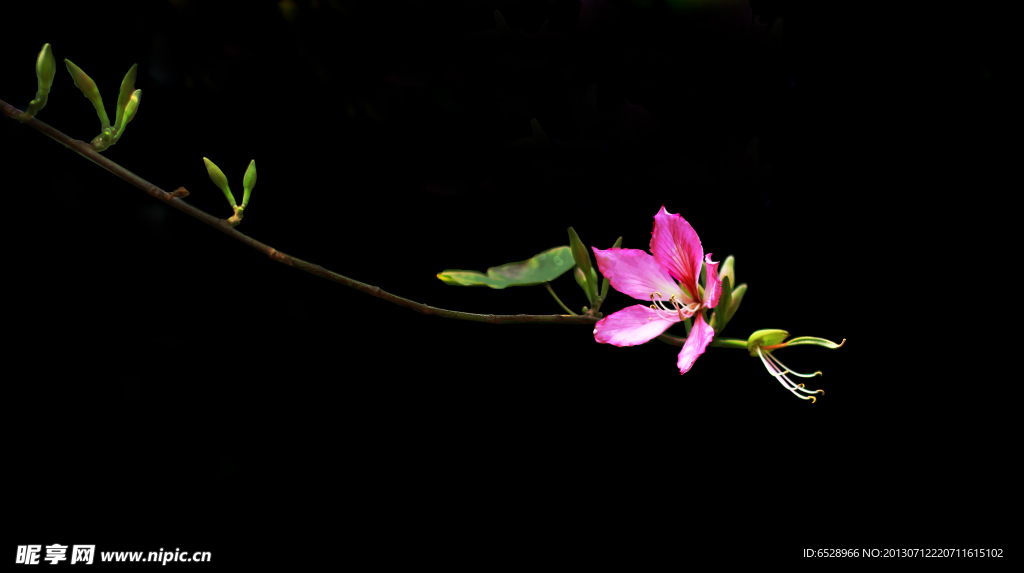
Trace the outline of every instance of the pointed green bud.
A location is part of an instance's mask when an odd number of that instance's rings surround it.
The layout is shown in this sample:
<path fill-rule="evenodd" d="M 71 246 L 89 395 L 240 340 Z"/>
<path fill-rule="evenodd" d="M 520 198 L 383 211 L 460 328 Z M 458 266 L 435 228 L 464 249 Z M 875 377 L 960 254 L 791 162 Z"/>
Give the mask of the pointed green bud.
<path fill-rule="evenodd" d="M 128 123 L 134 118 L 141 100 L 142 89 L 138 89 L 133 92 L 128 100 L 123 113 L 123 120 L 119 118 L 120 125 L 120 129 L 113 129 L 114 137 L 111 144 L 116 143 L 123 134 Z"/>
<path fill-rule="evenodd" d="M 55 61 L 50 44 L 46 43 L 39 52 L 36 63 L 36 71 L 39 90 L 48 92 L 51 86 L 55 76 L 56 66 Z"/>
<path fill-rule="evenodd" d="M 601 300 L 605 300 L 610 286 L 610 283 L 606 276 L 604 277 L 602 283 L 600 297 L 601 295 Z M 621 235 L 613 245 L 612 248 L 621 248 L 622 238 Z"/>
<path fill-rule="evenodd" d="M 581 269 L 583 276 L 587 278 L 586 290 L 588 299 L 592 305 L 596 300 L 598 295 L 596 277 L 591 262 L 589 251 L 580 239 L 572 227 L 568 227 L 568 232 L 570 239 L 570 246 L 575 263 Z"/>
<path fill-rule="evenodd" d="M 34 99 L 30 101 L 29 105 L 23 115 L 21 121 L 32 117 L 45 107 L 50 89 L 54 78 L 56 67 L 50 44 L 46 42 L 37 56 L 36 64 L 37 86 L 37 91 Z"/>
<path fill-rule="evenodd" d="M 719 335 L 728 322 L 729 315 L 728 310 L 731 305 L 732 296 L 731 279 L 728 275 L 722 278 L 720 299 L 712 315 L 711 321 L 715 334 Z"/>
<path fill-rule="evenodd" d="M 244 176 L 243 185 L 244 190 L 243 201 L 241 207 L 245 208 L 248 204 L 252 190 L 256 183 L 256 175 L 255 161 L 251 160 Z"/>
<path fill-rule="evenodd" d="M 78 67 L 66 58 L 64 61 L 68 70 L 72 77 L 75 84 L 83 94 L 93 105 L 104 129 L 110 126 L 109 120 L 103 107 L 102 100 L 97 87 L 93 80 Z"/>
<path fill-rule="evenodd" d="M 127 73 L 124 78 L 121 85 L 117 103 L 115 125 L 114 127 L 115 131 L 120 131 L 127 122 L 125 119 L 126 112 L 126 108 L 135 91 L 134 85 L 137 74 L 137 64 L 134 64 Z"/>
<path fill-rule="evenodd" d="M 762 347 L 780 344 L 789 334 L 787 331 L 774 329 L 766 329 L 756 331 L 748 337 L 747 348 L 751 356 L 758 357 L 757 347 Z"/>
<path fill-rule="evenodd" d="M 728 323 L 733 317 L 738 309 L 743 298 L 747 290 L 747 284 L 743 284 L 733 289 L 731 296 L 731 303 L 728 309 L 725 322 Z"/>
<path fill-rule="evenodd" d="M 718 271 L 718 275 L 724 286 L 724 281 L 725 277 L 730 277 L 730 284 L 736 285 L 735 262 L 734 257 L 730 254 L 720 266 Z"/>
<path fill-rule="evenodd" d="M 574 277 L 577 283 L 583 290 L 588 300 L 592 305 L 594 301 L 591 298 L 590 290 L 588 286 L 588 282 L 584 273 L 577 265 L 574 270 Z"/>
<path fill-rule="evenodd" d="M 229 203 L 233 208 L 237 206 L 236 202 L 229 188 L 227 180 L 220 168 L 207 158 L 203 158 L 208 173 L 211 180 L 224 194 Z"/>

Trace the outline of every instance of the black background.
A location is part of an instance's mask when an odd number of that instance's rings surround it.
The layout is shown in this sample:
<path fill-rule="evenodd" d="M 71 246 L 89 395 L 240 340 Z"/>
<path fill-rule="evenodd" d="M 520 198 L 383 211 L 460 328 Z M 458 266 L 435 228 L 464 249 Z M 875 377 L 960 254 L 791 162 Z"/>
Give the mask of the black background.
<path fill-rule="evenodd" d="M 232 213 L 202 167 L 204 155 L 222 167 L 239 199 L 246 165 L 255 158 L 260 176 L 240 231 L 288 253 L 410 299 L 447 309 L 498 314 L 562 312 L 541 286 L 500 290 L 448 287 L 434 276 L 448 267 L 482 270 L 566 243 L 571 224 L 587 245 L 647 249 L 653 216 L 662 205 L 688 219 L 717 261 L 734 254 L 738 278 L 751 289 L 724 336 L 740 338 L 761 327 L 849 342 L 839 351 L 800 346 L 777 355 L 796 371 L 825 371 L 810 383 L 828 393 L 814 405 L 791 396 L 745 351 L 710 347 L 683 378 L 675 367 L 677 348 L 657 342 L 629 349 L 596 344 L 588 326 L 480 324 L 425 316 L 286 267 L 145 195 L 26 126 L 0 121 L 7 242 L 6 372 L 10 445 L 6 473 L 15 478 L 12 545 L 97 542 L 99 550 L 209 549 L 219 564 L 294 559 L 335 563 L 369 552 L 378 558 L 452 562 L 480 553 L 499 563 L 549 548 L 591 556 L 639 537 L 683 560 L 731 546 L 753 557 L 796 559 L 803 547 L 1007 547 L 991 523 L 1003 503 L 1008 419 L 980 416 L 974 374 L 955 380 L 959 358 L 917 343 L 936 333 L 906 318 L 933 286 L 907 287 L 907 274 L 942 247 L 915 232 L 928 210 L 900 219 L 895 209 L 926 191 L 919 147 L 930 138 L 918 74 L 942 79 L 943 95 L 1000 97 L 1003 66 L 998 44 L 976 44 L 984 24 L 945 41 L 971 50 L 878 57 L 881 41 L 856 12 L 811 13 L 778 3 L 548 2 L 182 2 L 34 5 L 35 20 L 2 37 L 0 98 L 22 109 L 34 93 L 33 58 L 44 41 L 93 77 L 111 111 L 123 73 L 137 61 L 143 101 L 123 139 L 104 154 L 168 192 L 185 185 L 191 204 L 222 218 Z M 60 66 L 42 121 L 88 142 L 100 129 L 90 106 Z M 552 283 L 559 296 L 576 311 L 587 302 L 568 273 Z M 607 314 L 633 303 L 615 292 L 602 309 Z M 536 144 L 530 119 L 536 117 L 551 145 Z M 583 103 L 590 85 L 596 85 L 596 110 Z M 512 30 L 496 29 L 495 8 Z"/>

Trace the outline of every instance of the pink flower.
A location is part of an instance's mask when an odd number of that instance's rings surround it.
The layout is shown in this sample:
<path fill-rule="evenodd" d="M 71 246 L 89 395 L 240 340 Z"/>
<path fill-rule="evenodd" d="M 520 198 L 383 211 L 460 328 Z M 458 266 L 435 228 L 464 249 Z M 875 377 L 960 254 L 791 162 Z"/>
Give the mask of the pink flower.
<path fill-rule="evenodd" d="M 721 285 L 717 272 L 719 262 L 711 262 L 711 253 L 704 255 L 699 238 L 688 222 L 677 214 L 668 213 L 663 206 L 655 217 L 650 249 L 653 256 L 641 250 L 615 248 L 604 250 L 593 248 L 600 271 L 615 289 L 636 299 L 655 302 L 649 306 L 634 305 L 606 317 L 596 323 L 594 332 L 596 341 L 620 346 L 629 346 L 643 344 L 660 335 L 673 324 L 695 315 L 695 322 L 678 357 L 677 365 L 682 373 L 686 373 L 712 340 L 715 331 L 704 319 L 702 309 L 716 307 L 721 293 Z M 701 291 L 698 284 L 702 260 L 705 264 L 707 288 Z"/>

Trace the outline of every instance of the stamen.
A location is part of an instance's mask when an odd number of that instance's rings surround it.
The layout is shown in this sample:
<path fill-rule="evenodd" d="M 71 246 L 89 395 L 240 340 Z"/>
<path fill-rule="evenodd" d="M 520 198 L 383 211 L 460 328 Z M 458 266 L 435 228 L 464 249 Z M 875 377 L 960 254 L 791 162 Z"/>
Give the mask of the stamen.
<path fill-rule="evenodd" d="M 794 375 L 799 377 L 808 378 L 816 376 L 821 376 L 823 372 L 817 371 L 812 374 L 803 374 L 794 372 L 790 370 L 776 358 L 775 358 L 771 352 L 767 352 L 768 359 L 774 363 L 782 369 L 785 369 Z"/>
<path fill-rule="evenodd" d="M 671 320 L 671 316 L 665 316 L 661 314 L 661 310 L 663 310 L 667 311 L 668 310 L 663 308 L 659 310 L 659 308 L 653 304 L 649 306 L 651 307 L 650 308 L 654 309 L 660 318 L 667 320 Z M 654 317 L 649 317 L 649 321 L 650 320 Z"/>
<path fill-rule="evenodd" d="M 760 346 L 756 347 L 759 356 L 766 367 L 773 377 L 776 377 L 785 388 L 800 399 L 806 400 L 810 399 L 812 403 L 816 402 L 816 397 L 801 394 L 801 392 L 808 394 L 815 394 L 819 393 L 824 394 L 823 390 L 810 391 L 805 389 L 803 384 L 794 384 L 786 375 L 789 371 L 782 371 L 766 358 Z M 768 358 L 772 358 L 771 354 L 767 353 Z"/>

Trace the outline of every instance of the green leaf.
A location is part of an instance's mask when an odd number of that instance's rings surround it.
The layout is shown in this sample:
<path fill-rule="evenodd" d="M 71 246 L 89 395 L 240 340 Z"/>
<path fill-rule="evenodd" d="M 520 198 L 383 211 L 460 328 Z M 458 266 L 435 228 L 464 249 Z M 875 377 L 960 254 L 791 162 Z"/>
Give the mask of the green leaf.
<path fill-rule="evenodd" d="M 64 59 L 66 66 L 73 79 L 74 84 L 93 105 L 101 122 L 103 130 L 110 126 L 109 120 L 103 106 L 102 100 L 95 82 L 77 66 L 67 59 Z"/>
<path fill-rule="evenodd" d="M 587 297 L 593 305 L 596 300 L 598 295 L 596 278 L 591 261 L 589 251 L 572 227 L 568 227 L 568 232 L 570 240 L 570 246 L 572 250 L 572 255 L 576 265 L 580 268 L 587 280 Z M 594 277 L 592 281 L 590 277 Z"/>
<path fill-rule="evenodd" d="M 789 334 L 787 331 L 774 329 L 765 329 L 756 331 L 748 337 L 747 347 L 752 357 L 758 357 L 757 347 L 770 346 L 781 343 Z"/>
<path fill-rule="evenodd" d="M 497 289 L 501 289 L 511 286 L 525 286 L 539 284 L 553 280 L 573 267 L 573 257 L 569 247 L 562 246 L 549 249 L 525 261 L 510 263 L 488 269 L 486 275 L 475 271 L 448 270 L 438 273 L 437 277 L 447 284 L 463 286 L 486 286 Z"/>
<path fill-rule="evenodd" d="M 728 312 L 726 316 L 726 324 L 734 317 L 747 290 L 747 284 L 742 284 L 732 290 L 731 299 L 731 303 L 728 309 Z"/>
<path fill-rule="evenodd" d="M 601 291 L 600 296 L 601 296 L 601 300 L 605 300 L 610 286 L 610 283 L 607 277 L 604 277 L 602 283 Z M 621 248 L 622 238 L 621 235 L 613 245 L 612 248 Z"/>
<path fill-rule="evenodd" d="M 244 176 L 243 185 L 244 191 L 242 208 L 246 207 L 249 201 L 252 190 L 254 188 L 256 181 L 256 169 L 254 160 L 251 160 Z"/>
<path fill-rule="evenodd" d="M 435 275 L 440 279 L 447 284 L 458 286 L 487 286 L 497 289 L 502 289 L 509 285 L 504 280 L 494 279 L 475 271 L 446 270 Z"/>
<path fill-rule="evenodd" d="M 204 162 L 209 176 L 211 180 L 224 194 L 229 203 L 234 208 L 237 204 L 229 188 L 226 177 L 220 169 L 220 168 L 207 158 L 203 157 Z"/>
<path fill-rule="evenodd" d="M 731 277 L 727 276 L 722 279 L 722 285 L 721 295 L 717 306 L 712 315 L 712 324 L 715 334 L 719 335 L 728 322 L 728 310 L 731 304 L 732 297 L 731 296 L 732 292 L 730 278 Z"/>

